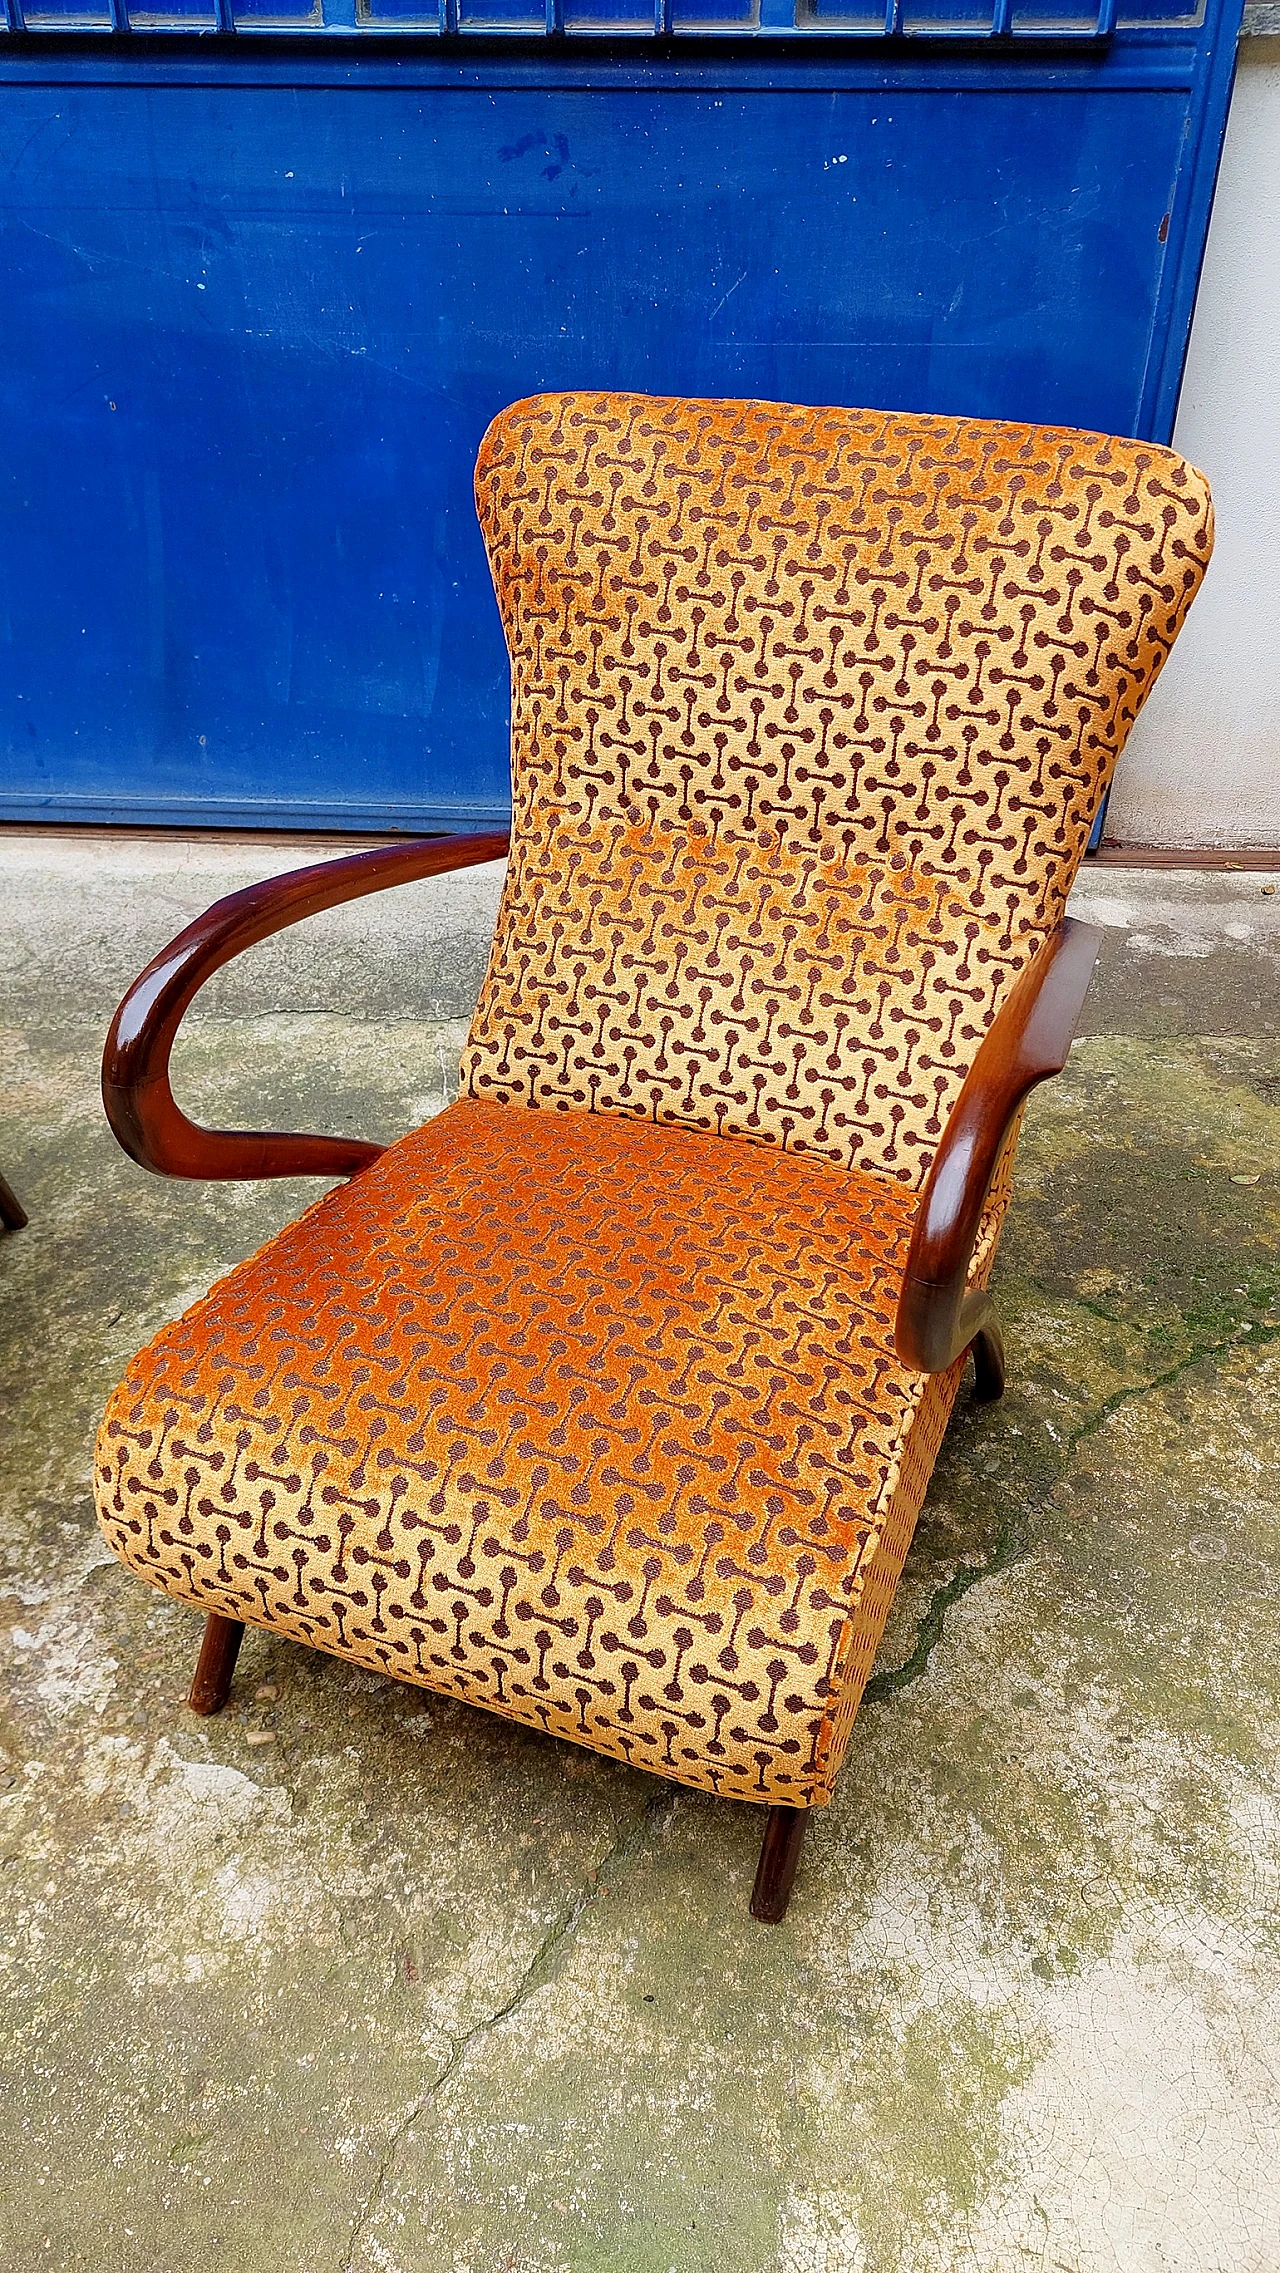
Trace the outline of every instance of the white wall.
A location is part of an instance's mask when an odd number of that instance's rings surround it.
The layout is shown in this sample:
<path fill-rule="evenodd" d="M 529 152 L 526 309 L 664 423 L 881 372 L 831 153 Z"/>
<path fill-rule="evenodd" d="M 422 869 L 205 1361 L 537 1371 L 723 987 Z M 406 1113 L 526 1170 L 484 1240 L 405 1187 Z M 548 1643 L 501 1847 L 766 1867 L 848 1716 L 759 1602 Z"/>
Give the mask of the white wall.
<path fill-rule="evenodd" d="M 1175 437 L 1177 447 L 1209 475 L 1215 496 L 1217 536 L 1214 560 L 1174 653 L 1119 764 L 1107 825 L 1108 835 L 1130 843 L 1169 846 L 1280 845 L 1280 37 L 1243 40 Z"/>

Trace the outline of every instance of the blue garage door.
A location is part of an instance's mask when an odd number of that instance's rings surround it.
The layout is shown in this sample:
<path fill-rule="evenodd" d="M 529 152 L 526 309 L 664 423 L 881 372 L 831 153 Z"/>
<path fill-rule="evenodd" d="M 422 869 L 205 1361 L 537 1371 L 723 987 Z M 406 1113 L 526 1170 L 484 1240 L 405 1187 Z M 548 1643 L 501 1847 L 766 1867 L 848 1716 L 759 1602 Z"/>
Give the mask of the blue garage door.
<path fill-rule="evenodd" d="M 0 570 L 0 814 L 11 818 L 385 829 L 453 825 L 507 810 L 506 661 L 470 496 L 474 450 L 491 414 L 525 392 L 603 386 L 1006 415 L 1164 438 L 1170 433 L 1230 87 L 1240 3 L 1107 14 L 1000 0 L 981 25 L 964 0 L 871 13 L 818 0 L 713 0 L 633 13 L 626 0 L 446 0 L 439 19 L 410 0 L 318 0 L 309 15 L 213 0 L 182 10 L 16 8 L 0 42 L 4 464 Z"/>

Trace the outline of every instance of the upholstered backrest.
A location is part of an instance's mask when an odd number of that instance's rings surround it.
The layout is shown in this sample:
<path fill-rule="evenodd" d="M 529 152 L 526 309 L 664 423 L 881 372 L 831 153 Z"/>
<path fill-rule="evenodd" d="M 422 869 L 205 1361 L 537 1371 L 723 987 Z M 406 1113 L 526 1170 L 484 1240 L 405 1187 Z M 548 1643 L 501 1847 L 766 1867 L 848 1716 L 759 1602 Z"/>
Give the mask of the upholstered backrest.
<path fill-rule="evenodd" d="M 1078 432 L 881 412 L 579 393 L 519 402 L 492 423 L 479 454 L 476 493 L 512 662 L 513 850 L 490 965 L 462 1067 L 473 1095 L 561 1110 L 616 1110 L 774 1142 L 918 1185 L 981 1036 L 1009 985 L 1061 914 L 1114 760 L 1196 593 L 1212 545 L 1211 502 L 1204 478 L 1168 449 Z"/>

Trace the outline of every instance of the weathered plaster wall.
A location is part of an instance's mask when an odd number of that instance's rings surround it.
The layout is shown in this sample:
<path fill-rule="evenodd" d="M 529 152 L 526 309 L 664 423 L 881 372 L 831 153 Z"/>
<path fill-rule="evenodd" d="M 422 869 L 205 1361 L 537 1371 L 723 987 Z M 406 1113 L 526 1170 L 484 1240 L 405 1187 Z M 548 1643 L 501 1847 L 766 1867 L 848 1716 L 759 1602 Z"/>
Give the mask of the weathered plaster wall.
<path fill-rule="evenodd" d="M 1219 522 L 1215 558 L 1181 640 L 1120 763 L 1107 831 L 1124 842 L 1163 845 L 1280 845 L 1280 36 L 1244 39 L 1175 439 L 1179 448 L 1210 475 Z M 1280 32 L 1280 6 L 1265 11 L 1274 31 Z"/>

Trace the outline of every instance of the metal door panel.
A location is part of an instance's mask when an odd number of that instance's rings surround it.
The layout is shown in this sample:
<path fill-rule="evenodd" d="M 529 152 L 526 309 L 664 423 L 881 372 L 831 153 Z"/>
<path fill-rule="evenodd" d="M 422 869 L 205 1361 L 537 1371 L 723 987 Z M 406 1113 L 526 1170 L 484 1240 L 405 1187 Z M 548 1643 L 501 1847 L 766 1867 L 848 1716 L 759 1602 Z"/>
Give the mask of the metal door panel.
<path fill-rule="evenodd" d="M 1188 152 L 1200 51 L 1139 35 L 1087 60 L 852 66 L 842 60 L 673 62 L 515 60 L 391 69 L 179 60 L 79 71 L 9 65 L 0 116 L 6 469 L 0 537 L 0 739 L 8 752 L 0 811 L 9 815 L 412 828 L 506 809 L 506 661 L 470 495 L 474 450 L 492 412 L 524 392 L 593 386 L 888 405 L 1042 419 L 1125 432 L 1158 431 L 1190 311 L 1182 214 L 1207 197 Z"/>

